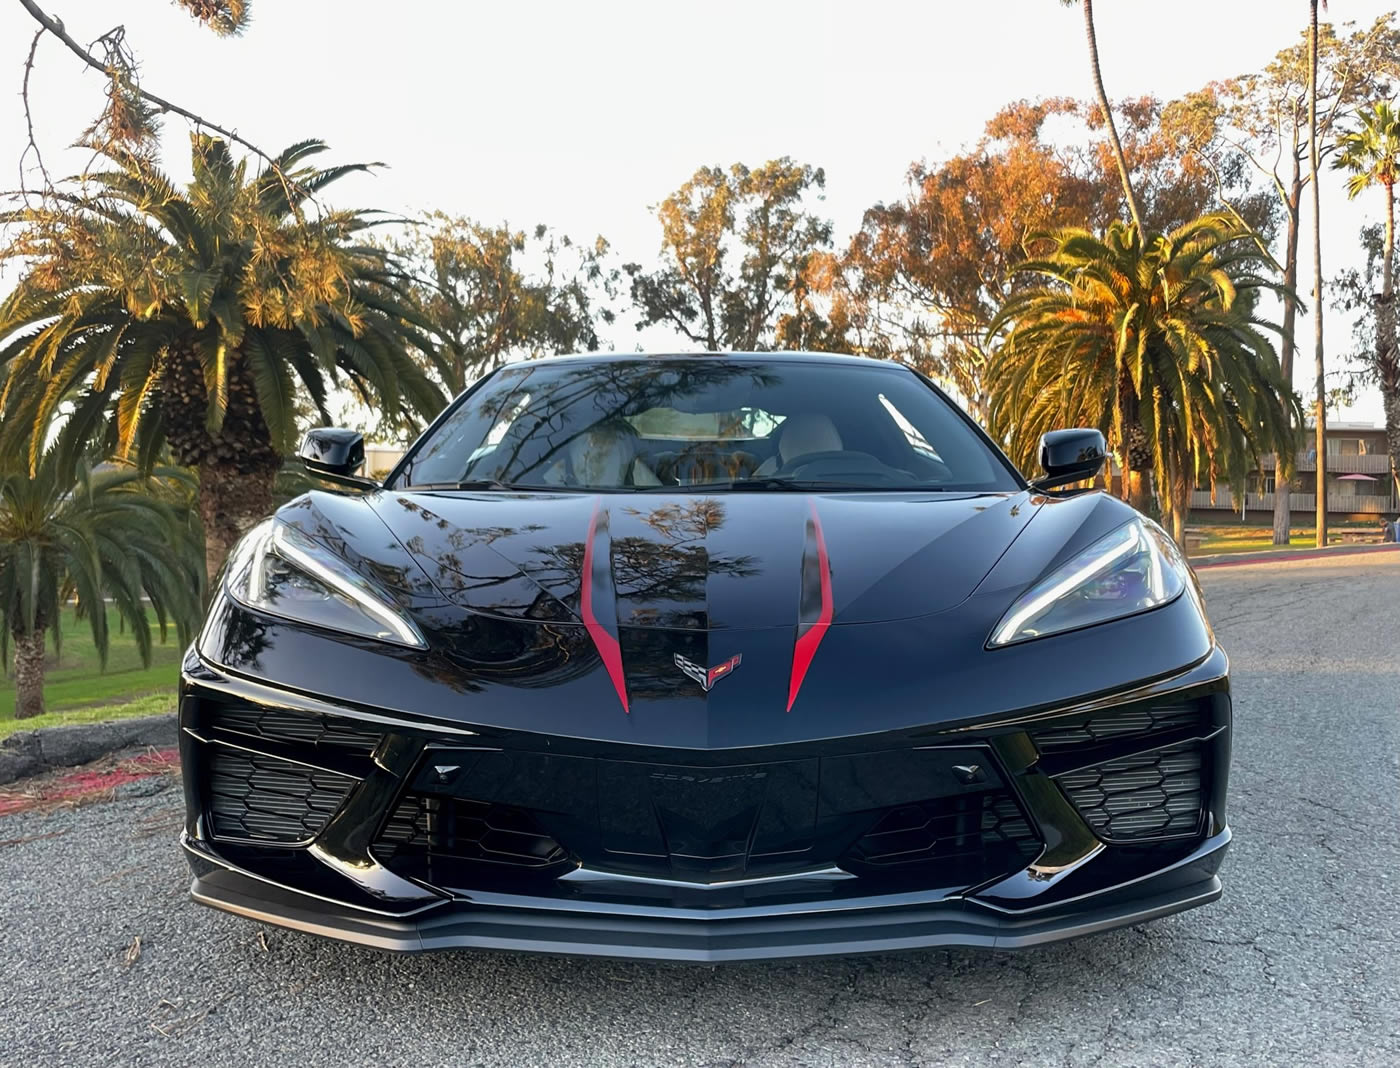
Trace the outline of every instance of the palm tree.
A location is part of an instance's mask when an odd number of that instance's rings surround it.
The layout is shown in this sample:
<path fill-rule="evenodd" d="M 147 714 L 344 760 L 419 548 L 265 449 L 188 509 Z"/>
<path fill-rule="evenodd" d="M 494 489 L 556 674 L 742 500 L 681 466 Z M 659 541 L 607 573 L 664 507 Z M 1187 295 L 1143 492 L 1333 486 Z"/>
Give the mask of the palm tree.
<path fill-rule="evenodd" d="M 1321 251 L 1318 124 L 1317 103 L 1318 53 L 1319 47 L 1318 0 L 1310 0 L 1309 65 L 1309 123 L 1310 179 L 1312 188 L 1314 271 L 1315 276 L 1313 317 L 1315 342 L 1315 424 L 1316 486 L 1315 503 L 1316 543 L 1319 548 L 1327 546 L 1327 500 L 1325 435 L 1326 413 L 1326 395 L 1323 320 L 1323 281 Z"/>
<path fill-rule="evenodd" d="M 1144 233 L 1140 207 L 1131 180 L 1125 153 L 1121 143 L 1101 74 L 1092 4 L 1092 0 L 1079 0 L 1082 6 L 1092 76 L 1099 105 L 1105 120 L 1106 128 L 1113 151 L 1131 218 L 1139 233 Z M 1062 6 L 1072 7 L 1076 0 L 1061 0 Z"/>
<path fill-rule="evenodd" d="M 1385 213 L 1382 268 L 1382 291 L 1376 303 L 1376 343 L 1375 366 L 1382 392 L 1393 485 L 1400 492 L 1400 362 L 1397 358 L 1393 276 L 1395 209 L 1394 187 L 1400 170 L 1400 117 L 1388 102 L 1382 101 L 1361 112 L 1359 129 L 1342 134 L 1338 141 L 1340 151 L 1333 163 L 1334 168 L 1351 171 L 1346 188 L 1351 199 L 1377 184 L 1383 188 L 1385 196 Z"/>
<path fill-rule="evenodd" d="M 42 715 L 46 630 L 60 643 L 61 606 L 70 596 L 76 599 L 78 612 L 86 617 L 103 666 L 109 648 L 108 607 L 132 629 L 143 662 L 149 666 L 153 637 L 145 597 L 164 640 L 172 623 L 182 644 L 189 640 L 202 604 L 202 561 L 196 532 L 180 513 L 179 498 L 169 480 L 190 479 L 186 473 L 160 469 L 155 480 L 132 466 L 91 468 L 82 462 L 73 478 L 64 478 L 58 450 L 51 449 L 42 455 L 32 474 L 26 465 L 0 475 L 0 659 L 7 659 L 9 641 L 13 638 L 17 719 Z"/>
<path fill-rule="evenodd" d="M 0 445 L 12 449 L 26 441 L 31 468 L 38 462 L 43 429 L 64 403 L 73 405 L 65 433 L 69 456 L 100 435 L 119 458 L 137 454 L 149 465 L 167 442 L 176 462 L 197 469 L 208 575 L 214 575 L 235 539 L 270 508 L 273 479 L 294 444 L 299 383 L 325 421 L 328 389 L 345 381 L 363 401 L 393 417 L 437 412 L 443 398 L 406 351 L 407 342 L 424 343 L 402 301 L 391 256 L 362 239 L 376 217 L 360 210 L 325 210 L 315 198 L 321 190 L 362 165 L 316 169 L 305 162 L 326 148 L 320 141 L 301 141 L 251 178 L 222 140 L 196 133 L 192 138 L 193 181 L 181 191 L 145 158 L 116 147 L 103 153 L 111 168 L 91 174 L 45 206 L 0 216 L 19 231 L 3 254 L 26 265 L 18 288 L 0 307 Z"/>
<path fill-rule="evenodd" d="M 1050 250 L 1016 267 L 1017 273 L 1039 277 L 1041 283 L 1016 290 L 993 320 L 992 333 L 1007 329 L 991 374 L 991 423 L 1021 463 L 1032 461 L 1041 432 L 1067 425 L 1097 426 L 1107 434 L 1124 473 L 1123 490 L 1128 497 L 1135 439 L 1141 435 L 1165 517 L 1178 540 L 1182 539 L 1191 492 L 1200 481 L 1240 483 L 1264 452 L 1293 455 L 1295 438 L 1287 417 L 1298 412 L 1297 399 L 1283 382 L 1274 349 L 1265 332 L 1275 328 L 1255 316 L 1257 296 L 1278 287 L 1254 274 L 1258 253 L 1251 232 L 1226 216 L 1207 216 L 1143 243 L 1133 225 L 1114 222 L 1102 238 L 1079 228 L 1032 236 L 1030 244 Z"/>

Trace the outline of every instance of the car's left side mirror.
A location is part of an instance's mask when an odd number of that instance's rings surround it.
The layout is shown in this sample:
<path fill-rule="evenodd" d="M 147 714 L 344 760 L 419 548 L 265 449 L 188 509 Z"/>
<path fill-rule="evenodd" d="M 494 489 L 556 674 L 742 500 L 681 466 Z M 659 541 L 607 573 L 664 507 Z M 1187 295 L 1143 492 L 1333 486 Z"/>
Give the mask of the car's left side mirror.
<path fill-rule="evenodd" d="M 364 439 L 361 433 L 349 429 L 322 427 L 309 429 L 298 451 L 298 456 L 307 470 L 313 475 L 339 484 L 365 489 L 378 488 L 379 483 L 355 473 L 365 461 Z"/>
<path fill-rule="evenodd" d="M 1040 462 L 1045 475 L 1030 482 L 1034 489 L 1049 489 L 1094 477 L 1099 472 L 1106 458 L 1106 444 L 1103 434 L 1095 429 L 1078 428 L 1053 431 L 1043 434 L 1040 441 Z"/>

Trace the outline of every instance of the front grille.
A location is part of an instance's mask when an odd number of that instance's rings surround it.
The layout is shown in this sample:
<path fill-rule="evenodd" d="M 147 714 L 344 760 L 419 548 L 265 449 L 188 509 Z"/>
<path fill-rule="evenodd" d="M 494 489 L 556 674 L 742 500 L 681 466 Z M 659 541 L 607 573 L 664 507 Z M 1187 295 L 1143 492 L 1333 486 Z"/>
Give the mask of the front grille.
<path fill-rule="evenodd" d="M 215 706 L 206 714 L 205 725 L 212 728 L 283 744 L 307 748 L 313 751 L 329 751 L 368 756 L 380 741 L 382 733 L 352 719 L 328 716 L 307 712 L 246 706 Z"/>
<path fill-rule="evenodd" d="M 1197 834 L 1199 829 L 1202 806 L 1202 746 L 1192 741 L 1133 757 L 1125 757 L 1059 776 L 1060 785 L 1098 836 L 1113 842 Z"/>
<path fill-rule="evenodd" d="M 943 798 L 895 808 L 885 813 L 870 831 L 857 841 L 848 857 L 855 862 L 882 868 L 936 863 L 956 882 L 972 884 L 1034 859 L 1042 847 L 1039 838 L 1009 792 L 999 791 Z"/>
<path fill-rule="evenodd" d="M 402 874 L 429 878 L 434 868 L 452 867 L 461 863 L 493 865 L 508 869 L 537 871 L 554 868 L 569 860 L 567 850 L 540 828 L 531 812 L 515 807 L 453 797 L 434 797 L 408 793 L 400 801 L 380 833 L 372 850 L 378 860 Z"/>
<path fill-rule="evenodd" d="M 1145 703 L 1101 710 L 1051 722 L 1030 731 L 1049 772 L 1097 836 L 1110 843 L 1190 836 L 1199 833 L 1206 789 L 1206 745 L 1200 740 L 1212 734 L 1208 700 L 1155 705 Z"/>
<path fill-rule="evenodd" d="M 315 837 L 344 800 L 355 780 L 350 777 L 268 756 L 249 753 L 224 746 L 211 746 L 207 759 L 207 809 L 214 837 L 290 843 L 306 842 Z"/>

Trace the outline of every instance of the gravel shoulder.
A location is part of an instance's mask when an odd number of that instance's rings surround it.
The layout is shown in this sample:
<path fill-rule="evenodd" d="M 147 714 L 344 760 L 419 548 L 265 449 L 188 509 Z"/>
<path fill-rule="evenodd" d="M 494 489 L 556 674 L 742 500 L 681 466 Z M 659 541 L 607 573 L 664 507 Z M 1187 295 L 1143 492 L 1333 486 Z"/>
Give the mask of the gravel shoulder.
<path fill-rule="evenodd" d="M 1235 672 L 1236 731 L 1230 814 L 1236 838 L 1223 874 L 1226 897 L 1211 907 L 1093 939 L 1015 954 L 942 951 L 873 958 L 701 968 L 474 954 L 396 957 L 261 926 L 189 904 L 186 871 L 175 844 L 182 800 L 173 781 L 159 780 L 109 802 L 0 818 L 0 1066 L 213 1064 L 897 1066 L 954 1064 L 1203 1065 L 1290 1063 L 1361 1065 L 1400 1063 L 1400 790 L 1400 625 L 1400 553 L 1217 569 L 1202 574 L 1209 606 Z"/>

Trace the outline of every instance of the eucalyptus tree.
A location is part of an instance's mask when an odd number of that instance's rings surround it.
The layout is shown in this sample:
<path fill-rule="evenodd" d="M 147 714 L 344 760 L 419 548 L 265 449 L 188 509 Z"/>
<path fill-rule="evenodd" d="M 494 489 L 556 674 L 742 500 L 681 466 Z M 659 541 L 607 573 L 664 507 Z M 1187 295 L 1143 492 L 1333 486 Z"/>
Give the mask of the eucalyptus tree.
<path fill-rule="evenodd" d="M 1323 291 L 1324 283 L 1321 253 L 1320 187 L 1318 177 L 1321 158 L 1319 144 L 1318 91 L 1319 41 L 1318 0 L 1310 0 L 1308 97 L 1309 101 L 1309 158 L 1312 205 L 1314 286 L 1315 305 L 1313 309 L 1315 372 L 1314 428 L 1315 442 L 1315 525 L 1316 543 L 1319 548 L 1327 546 L 1326 421 L 1326 400 Z M 1279 496 L 1276 492 L 1276 512 Z"/>
<path fill-rule="evenodd" d="M 1285 215 L 1283 247 L 1274 254 L 1282 274 L 1282 340 L 1280 358 L 1285 382 L 1293 382 L 1296 319 L 1299 308 L 1299 246 L 1303 195 L 1311 183 L 1311 114 L 1315 109 L 1320 163 L 1337 151 L 1336 133 L 1350 123 L 1357 112 L 1376 99 L 1386 96 L 1400 67 L 1400 33 L 1395 12 L 1387 12 L 1368 25 L 1335 29 L 1330 23 L 1318 23 L 1316 37 L 1317 65 L 1314 79 L 1312 57 L 1314 38 L 1311 27 L 1260 70 L 1215 83 L 1185 97 L 1163 119 L 1178 132 L 1188 151 L 1215 167 L 1226 158 L 1242 158 L 1274 193 Z M 1290 522 L 1287 487 L 1280 478 L 1275 499 L 1274 543 L 1289 544 Z"/>
<path fill-rule="evenodd" d="M 540 224 L 528 230 L 483 223 L 435 212 L 414 228 L 408 239 L 393 246 L 413 275 L 408 293 L 432 341 L 420 357 L 452 395 L 462 392 L 477 377 L 510 360 L 581 350 L 594 351 L 600 347 L 599 324 L 612 324 L 615 316 L 608 303 L 617 285 L 619 273 L 605 264 L 609 245 L 601 236 L 590 244 L 577 242 Z"/>
<path fill-rule="evenodd" d="M 738 163 L 729 168 L 702 167 L 655 209 L 662 226 L 662 263 L 650 272 L 634 262 L 623 267 L 631 281 L 631 297 L 639 313 L 638 329 L 663 323 L 703 349 L 751 351 L 774 348 L 781 334 L 815 334 L 810 278 L 817 260 L 831 251 L 831 223 L 814 212 L 810 201 L 819 197 L 826 181 L 823 170 L 782 157 L 752 168 Z M 794 332 L 792 320 L 802 320 L 802 329 Z"/>
<path fill-rule="evenodd" d="M 1113 223 L 1102 237 L 1081 228 L 1032 235 L 1031 244 L 1040 253 L 1015 269 L 1036 283 L 1013 292 L 992 324 L 992 334 L 1004 333 L 991 376 L 991 423 L 1023 465 L 1032 462 L 1040 433 L 1065 425 L 1093 425 L 1104 431 L 1120 465 L 1124 497 L 1134 496 L 1131 474 L 1146 464 L 1154 479 L 1165 519 L 1181 541 L 1192 489 L 1203 481 L 1241 483 L 1261 454 L 1274 450 L 1291 459 L 1297 438 L 1289 422 L 1300 414 L 1296 397 L 1283 381 L 1268 332 L 1277 329 L 1254 313 L 1258 295 L 1278 288 L 1255 271 L 1259 254 L 1249 230 L 1225 216 L 1215 214 L 1144 241 L 1132 224 Z"/>
<path fill-rule="evenodd" d="M 0 659 L 8 659 L 8 647 L 13 640 L 17 719 L 43 714 L 46 633 L 60 646 L 62 605 L 71 598 L 89 624 L 94 644 L 105 667 L 110 642 L 109 613 L 114 611 L 131 630 L 143 663 L 150 664 L 153 636 L 150 616 L 154 616 L 162 641 L 172 627 L 181 643 L 188 642 L 201 610 L 204 566 L 196 528 L 182 512 L 178 482 L 190 476 L 179 470 L 157 470 L 150 476 L 131 466 L 79 464 L 73 476 L 67 478 L 57 450 L 49 449 L 31 472 L 26 464 L 0 473 Z"/>
<path fill-rule="evenodd" d="M 0 217 L 15 233 L 3 254 L 24 267 L 18 286 L 0 306 L 0 447 L 27 449 L 31 468 L 38 465 L 43 438 L 56 412 L 72 407 L 63 436 L 71 456 L 99 437 L 118 458 L 136 457 L 149 466 L 167 444 L 176 463 L 197 469 L 208 575 L 213 575 L 241 533 L 271 509 L 273 480 L 296 439 L 298 406 L 304 395 L 326 422 L 328 393 L 339 385 L 395 418 L 433 415 L 443 398 L 407 350 L 429 342 L 412 324 L 419 318 L 403 299 L 402 274 L 389 254 L 366 239 L 378 215 L 364 210 L 324 208 L 314 197 L 343 176 L 367 169 L 358 163 L 319 169 L 307 162 L 327 147 L 314 139 L 295 144 L 254 173 L 219 139 L 192 135 L 192 182 L 181 190 L 142 155 L 109 147 L 98 167 L 36 207 L 25 207 Z"/>
<path fill-rule="evenodd" d="M 1057 98 L 1008 104 L 988 120 L 977 142 L 944 161 L 911 164 L 905 197 L 868 208 L 834 278 L 848 323 L 851 346 L 862 352 L 899 359 L 950 385 L 978 419 L 986 417 L 986 374 L 996 348 L 986 343 L 986 328 L 1014 287 L 1024 282 L 1010 268 L 1027 257 L 1026 233 L 1078 225 L 1099 231 L 1124 213 L 1124 190 L 1094 102 Z M 1250 173 L 1234 159 L 1220 178 L 1186 153 L 1162 118 L 1175 104 L 1146 98 L 1120 103 L 1115 117 L 1147 230 L 1165 232 L 1218 208 L 1223 199 L 1268 242 L 1281 215 L 1271 192 L 1250 187 Z"/>

